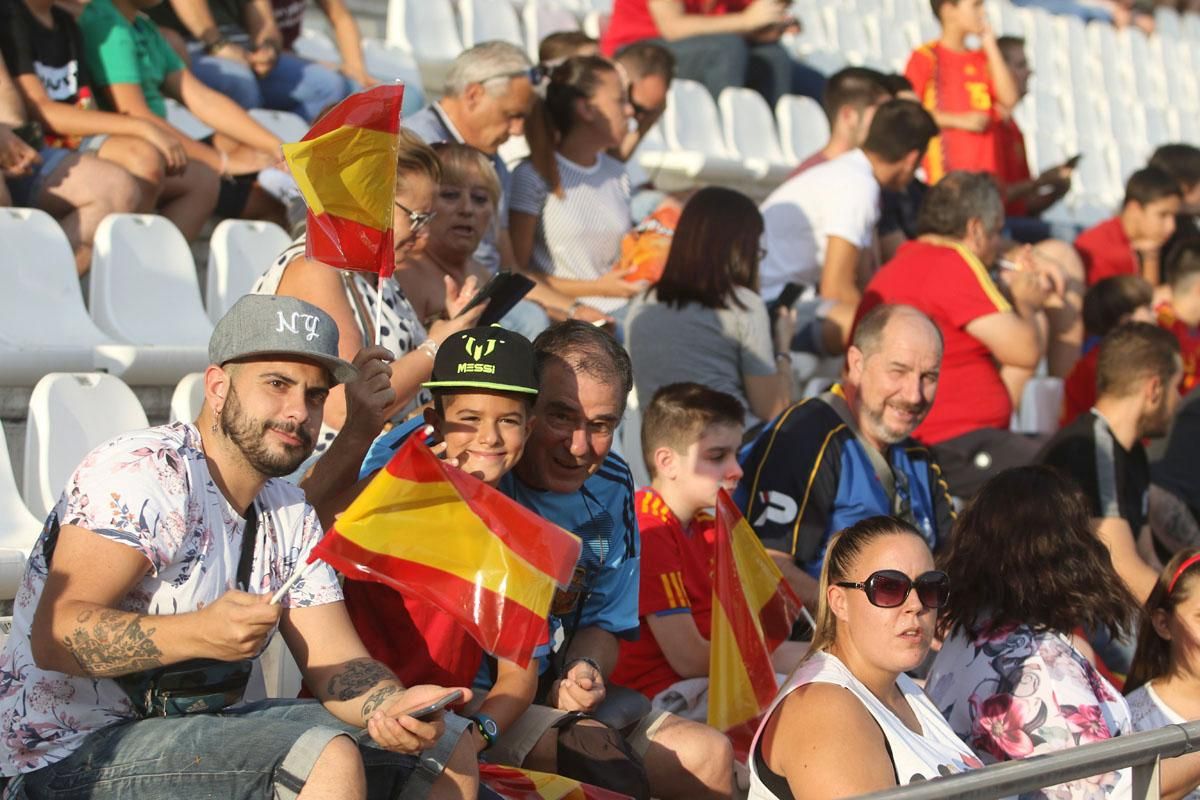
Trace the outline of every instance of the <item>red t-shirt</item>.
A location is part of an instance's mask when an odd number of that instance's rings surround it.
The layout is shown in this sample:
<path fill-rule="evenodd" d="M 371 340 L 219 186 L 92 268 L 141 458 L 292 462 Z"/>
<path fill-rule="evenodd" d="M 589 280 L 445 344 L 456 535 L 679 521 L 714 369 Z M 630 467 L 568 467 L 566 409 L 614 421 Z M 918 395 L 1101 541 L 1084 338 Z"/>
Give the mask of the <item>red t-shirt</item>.
<path fill-rule="evenodd" d="M 1140 266 L 1130 240 L 1124 231 L 1119 217 L 1113 217 L 1083 232 L 1076 238 L 1074 245 L 1080 255 L 1086 270 L 1088 286 L 1091 286 L 1106 278 L 1121 275 L 1140 275 Z"/>
<path fill-rule="evenodd" d="M 936 323 L 944 338 L 944 349 L 936 397 L 928 416 L 913 434 L 925 444 L 936 444 L 981 428 L 1009 429 L 1013 406 L 993 356 L 985 344 L 965 331 L 967 323 L 987 315 L 1011 311 L 1011 307 L 991 278 L 983 264 L 965 247 L 917 240 L 903 244 L 894 257 L 877 272 L 868 284 L 858 311 L 858 319 L 880 303 L 900 303 L 917 307 Z"/>
<path fill-rule="evenodd" d="M 952 51 L 935 41 L 920 47 L 912 53 L 905 69 L 905 76 L 912 84 L 924 107 L 931 111 L 963 112 L 974 111 L 988 112 L 992 121 L 984 132 L 978 133 L 945 127 L 940 135 L 931 140 L 923 163 L 928 184 L 934 185 L 949 171 L 957 170 L 980 171 L 997 175 L 997 124 L 999 119 L 994 107 L 994 86 L 983 51 Z"/>
<path fill-rule="evenodd" d="M 1095 404 L 1097 393 L 1096 379 L 1099 349 L 1098 345 L 1088 349 L 1075 364 L 1064 382 L 1064 400 L 1059 423 L 1060 427 L 1064 427 L 1073 421 L 1081 414 L 1091 409 Z"/>
<path fill-rule="evenodd" d="M 1168 303 L 1163 303 L 1155 309 L 1158 325 L 1173 333 L 1180 345 L 1183 365 L 1183 376 L 1179 388 L 1180 394 L 1185 395 L 1196 386 L 1200 377 L 1197 373 L 1198 363 L 1200 359 L 1200 329 L 1191 327 L 1176 317 L 1173 307 Z"/>
<path fill-rule="evenodd" d="M 649 0 L 614 0 L 610 22 L 600 39 L 602 52 L 610 57 L 627 44 L 642 40 L 661 36 L 649 10 Z M 683 0 L 685 14 L 716 16 L 739 12 L 748 6 L 753 0 Z"/>
<path fill-rule="evenodd" d="M 648 486 L 637 493 L 635 503 L 642 546 L 639 593 L 640 634 L 636 641 L 621 641 L 618 663 L 611 677 L 613 683 L 637 690 L 651 698 L 683 678 L 672 669 L 655 638 L 646 620 L 648 616 L 690 612 L 701 634 L 706 640 L 710 635 L 712 604 L 712 576 L 715 535 L 715 522 L 713 516 L 702 513 L 694 517 L 686 531 L 659 495 Z"/>
<path fill-rule="evenodd" d="M 998 178 L 1002 185 L 1007 186 L 1032 179 L 1022 131 L 1015 120 L 1015 119 L 1000 120 L 997 125 L 997 154 Z M 1005 211 L 1007 217 L 1021 217 L 1028 216 L 1027 204 L 1023 199 L 1007 202 Z"/>

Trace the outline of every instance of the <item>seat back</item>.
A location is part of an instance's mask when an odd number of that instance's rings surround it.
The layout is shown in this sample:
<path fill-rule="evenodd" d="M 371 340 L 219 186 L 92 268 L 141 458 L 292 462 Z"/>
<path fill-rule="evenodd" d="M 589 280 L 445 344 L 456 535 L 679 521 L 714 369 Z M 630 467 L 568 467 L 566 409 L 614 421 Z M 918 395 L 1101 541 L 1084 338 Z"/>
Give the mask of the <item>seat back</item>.
<path fill-rule="evenodd" d="M 508 42 L 522 48 L 526 45 L 525 39 L 517 13 L 511 3 L 492 0 L 459 0 L 459 8 L 461 16 L 463 44 L 468 47 L 487 41 L 499 40 Z"/>
<path fill-rule="evenodd" d="M 717 107 L 709 91 L 700 83 L 684 79 L 674 79 L 668 93 L 667 105 L 663 120 L 664 135 L 669 147 L 674 150 L 701 152 L 706 155 L 729 158 L 733 156 L 721 137 L 721 122 Z"/>
<path fill-rule="evenodd" d="M 154 215 L 111 214 L 102 221 L 95 236 L 91 274 L 90 316 L 101 330 L 123 342 L 138 345 L 185 345 L 206 347 L 213 329 L 202 304 L 191 250 L 183 236 L 168 219 Z"/>
<path fill-rule="evenodd" d="M 283 229 L 269 221 L 223 220 L 214 230 L 211 237 L 207 273 L 206 304 L 209 319 L 215 324 L 239 298 L 248 293 L 255 282 L 290 243 L 290 239 Z"/>
<path fill-rule="evenodd" d="M 785 95 L 778 100 L 776 107 L 776 114 L 783 153 L 789 162 L 800 162 L 828 143 L 830 132 L 829 122 L 821 106 L 814 99 L 797 95 Z"/>
<path fill-rule="evenodd" d="M 305 28 L 293 44 L 293 48 L 297 54 L 306 59 L 334 64 L 340 64 L 342 60 L 340 52 L 331 37 L 323 31 Z"/>
<path fill-rule="evenodd" d="M 387 42 L 415 54 L 418 61 L 450 61 L 464 49 L 453 8 L 450 0 L 389 0 L 387 19 Z"/>
<path fill-rule="evenodd" d="M 31 393 L 24 452 L 24 493 L 26 504 L 34 515 L 44 518 L 57 501 L 71 475 L 86 454 L 100 444 L 118 434 L 148 427 L 147 417 L 132 390 L 118 378 L 102 373 L 50 373 L 39 382 Z"/>
<path fill-rule="evenodd" d="M 579 29 L 579 22 L 576 16 L 568 6 L 558 0 L 528 0 L 523 7 L 521 14 L 526 34 L 527 52 L 532 62 L 538 62 L 538 47 L 542 40 L 553 33 L 564 31 L 575 31 Z"/>
<path fill-rule="evenodd" d="M 761 95 L 754 90 L 738 87 L 728 87 L 721 92 L 718 103 L 721 113 L 724 134 L 727 146 L 741 158 L 760 158 L 772 163 L 785 163 L 785 158 L 781 149 L 771 109 Z"/>
<path fill-rule="evenodd" d="M 300 116 L 292 112 L 270 109 L 257 108 L 249 110 L 248 114 L 259 123 L 277 136 L 286 143 L 297 142 L 309 131 L 309 124 Z"/>
<path fill-rule="evenodd" d="M 192 422 L 196 420 L 203 406 L 205 397 L 204 378 L 204 373 L 190 373 L 181 379 L 174 389 L 170 404 L 170 422 Z"/>
<path fill-rule="evenodd" d="M 41 530 L 42 522 L 29 511 L 19 492 L 9 453 L 6 437 L 2 423 L 0 423 L 0 548 L 16 549 L 28 554 Z M 10 594 L 0 591 L 0 599 L 12 598 Z"/>
<path fill-rule="evenodd" d="M 401 113 L 405 117 L 414 114 L 426 105 L 426 95 L 418 65 L 412 53 L 379 39 L 363 38 L 362 45 L 365 64 L 369 74 L 380 80 L 389 82 L 400 80 L 405 88 Z"/>
<path fill-rule="evenodd" d="M 1025 384 L 1020 405 L 1016 415 L 1016 429 L 1021 432 L 1032 434 L 1052 434 L 1057 430 L 1064 396 L 1064 384 L 1061 378 L 1046 376 L 1033 377 Z"/>

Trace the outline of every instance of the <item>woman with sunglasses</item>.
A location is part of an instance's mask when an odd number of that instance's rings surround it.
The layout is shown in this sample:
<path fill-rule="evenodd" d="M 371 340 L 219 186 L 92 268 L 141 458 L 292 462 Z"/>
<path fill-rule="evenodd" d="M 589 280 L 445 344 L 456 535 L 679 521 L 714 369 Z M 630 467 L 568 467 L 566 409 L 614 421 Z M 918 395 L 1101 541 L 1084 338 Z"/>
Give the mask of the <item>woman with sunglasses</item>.
<path fill-rule="evenodd" d="M 477 281 L 469 276 L 460 286 L 447 276 L 444 280 L 446 319 L 435 321 L 426 329 L 394 278 L 384 279 L 380 293 L 376 274 L 335 269 L 305 257 L 306 237 L 302 234 L 281 254 L 253 288 L 255 293 L 293 296 L 323 308 L 338 324 L 340 356 L 352 361 L 362 348 L 378 343 L 389 350 L 395 359 L 391 365 L 391 385 L 397 398 L 385 412 L 388 418 L 401 419 L 430 399 L 420 384 L 429 379 L 438 346 L 450 335 L 475 325 L 486 304 L 481 305 L 459 318 L 454 318 L 476 292 Z M 393 220 L 394 257 L 398 268 L 421 251 L 428 239 L 434 193 L 441 179 L 441 166 L 436 153 L 417 136 L 402 127 L 396 172 Z M 329 394 L 313 459 L 322 455 L 346 421 L 346 398 L 343 386 L 336 386 Z M 375 341 L 376 310 L 381 311 L 380 341 Z"/>
<path fill-rule="evenodd" d="M 1125 687 L 1134 730 L 1143 731 L 1200 719 L 1200 547 L 1180 550 L 1164 568 L 1142 611 L 1137 648 Z M 1162 761 L 1160 775 L 1162 797 L 1200 800 L 1200 752 Z"/>
<path fill-rule="evenodd" d="M 980 762 L 955 734 L 906 672 L 918 668 L 930 650 L 938 608 L 944 605 L 951 589 L 946 575 L 934 569 L 933 556 L 918 530 L 893 517 L 869 517 L 836 534 L 830 541 L 822 570 L 816 627 L 809 653 L 786 682 L 762 721 L 751 750 L 751 800 L 794 800 L 853 796 L 978 767 Z"/>
<path fill-rule="evenodd" d="M 1080 649 L 1087 645 L 1072 635 L 1077 628 L 1108 630 L 1115 636 L 1130 628 L 1136 602 L 1114 570 L 1109 552 L 1091 529 L 1089 508 L 1076 485 L 1051 467 L 1035 466 L 1006 470 L 987 482 L 959 518 L 941 561 L 955 588 L 939 622 L 939 632 L 946 640 L 932 665 L 925 689 L 957 734 L 987 763 L 1023 758 L 1127 734 L 1131 729 L 1129 710 L 1123 697 L 1096 669 Z M 1032 797 L 1077 798 L 1128 796 L 1131 770 L 1121 770 L 1044 789 Z"/>

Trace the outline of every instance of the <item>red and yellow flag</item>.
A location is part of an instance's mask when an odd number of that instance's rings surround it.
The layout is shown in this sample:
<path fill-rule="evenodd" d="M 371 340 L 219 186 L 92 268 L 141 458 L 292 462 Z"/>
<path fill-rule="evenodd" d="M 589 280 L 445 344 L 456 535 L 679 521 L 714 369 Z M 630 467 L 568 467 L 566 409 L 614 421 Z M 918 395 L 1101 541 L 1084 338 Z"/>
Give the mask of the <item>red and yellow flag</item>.
<path fill-rule="evenodd" d="M 481 762 L 479 768 L 481 783 L 506 800 L 629 800 L 627 795 L 601 788 L 562 776 Z"/>
<path fill-rule="evenodd" d="M 778 689 L 770 653 L 789 636 L 792 626 L 801 613 L 802 604 L 763 547 L 759 539 L 727 493 L 721 489 L 716 506 L 717 521 L 715 542 L 708 709 L 707 723 L 721 731 L 729 731 L 757 717 L 773 699 Z"/>
<path fill-rule="evenodd" d="M 526 667 L 536 647 L 548 640 L 548 614 L 556 586 L 568 586 L 581 550 L 581 539 L 539 517 L 481 481 L 441 461 L 413 435 L 356 498 L 313 551 L 310 559 L 321 558 L 351 579 L 376 581 L 442 608 L 470 633 L 486 651 Z"/>
<path fill-rule="evenodd" d="M 298 143 L 285 144 L 282 151 L 308 207 L 306 257 L 333 267 L 374 272 L 387 277 L 394 271 L 393 218 L 396 166 L 403 91 L 402 85 L 381 85 L 347 97 L 320 119 Z"/>

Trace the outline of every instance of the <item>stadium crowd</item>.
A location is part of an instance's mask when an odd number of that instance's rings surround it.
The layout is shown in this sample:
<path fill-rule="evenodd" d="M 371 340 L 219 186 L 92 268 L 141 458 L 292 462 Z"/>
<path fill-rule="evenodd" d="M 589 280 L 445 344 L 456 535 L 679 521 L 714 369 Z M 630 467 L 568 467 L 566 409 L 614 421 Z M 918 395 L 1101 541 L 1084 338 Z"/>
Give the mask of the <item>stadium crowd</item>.
<path fill-rule="evenodd" d="M 322 0 L 344 59 L 337 69 L 293 52 L 305 4 L 291 0 L 0 0 L 0 204 L 41 207 L 61 224 L 84 276 L 98 223 L 111 212 L 161 213 L 194 241 L 214 216 L 278 221 L 293 239 L 213 329 L 199 418 L 123 434 L 91 451 L 72 474 L 29 557 L 0 664 L 0 781 L 4 797 L 489 797 L 480 762 L 554 773 L 637 798 L 818 798 L 851 796 L 1200 718 L 1197 665 L 1200 558 L 1200 482 L 1192 466 L 1200 328 L 1200 148 L 1171 143 L 1130 176 L 1115 216 L 1068 236 L 1041 216 L 1071 190 L 1075 159 L 1034 174 L 1013 112 L 1029 89 L 1023 40 L 993 34 L 981 0 L 930 0 L 942 34 L 913 52 L 902 76 L 854 66 L 823 76 L 780 44 L 800 23 L 783 0 L 619 0 L 599 41 L 576 31 L 547 36 L 538 65 L 508 42 L 478 43 L 453 60 L 439 99 L 402 121 L 392 205 L 395 276 L 336 270 L 311 257 L 300 190 L 280 157 L 281 140 L 248 111 L 282 108 L 313 122 L 339 101 L 373 84 L 343 0 Z M 489 650 L 436 604 L 305 561 L 325 532 L 413 436 L 449 463 L 583 540 L 572 581 L 554 596 L 546 639 L 526 667 Z M 793 92 L 821 98 L 830 138 L 758 202 L 724 185 L 669 192 L 634 184 L 627 163 L 664 113 L 672 80 L 754 88 L 770 103 Z M 780 685 L 745 753 L 706 721 L 713 618 L 714 503 L 728 490 L 809 617 L 769 654 Z M 302 697 L 240 704 L 252 664 L 278 630 L 304 678 Z M 1046 375 L 1063 380 L 1062 410 L 1039 435 L 1016 430 L 1012 419 Z M 532 288 L 491 327 L 473 298 L 500 270 L 526 275 Z M 1130 769 L 1043 789 L 1037 797 L 1131 797 Z M 1200 798 L 1200 753 L 1163 761 L 1163 793 Z M 1142 5 L 1056 0 L 1055 10 L 1150 27 Z M 169 97 L 214 130 L 199 141 L 167 121 Z M 507 164 L 501 146 L 524 137 L 525 156 Z M 801 361 L 830 379 L 811 392 Z"/>

